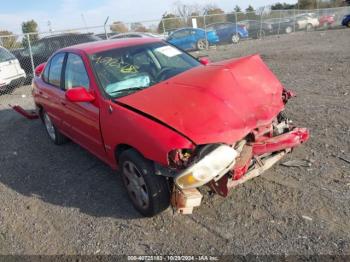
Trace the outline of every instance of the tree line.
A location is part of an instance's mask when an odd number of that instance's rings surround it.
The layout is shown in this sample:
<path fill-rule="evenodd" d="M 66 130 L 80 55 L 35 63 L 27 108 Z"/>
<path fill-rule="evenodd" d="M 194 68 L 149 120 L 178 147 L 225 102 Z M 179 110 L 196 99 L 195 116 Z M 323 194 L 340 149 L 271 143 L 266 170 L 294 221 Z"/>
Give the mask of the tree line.
<path fill-rule="evenodd" d="M 163 14 L 156 30 L 153 28 L 147 28 L 140 23 L 131 24 L 130 28 L 120 21 L 114 22 L 109 29 L 114 32 L 125 32 L 129 31 L 146 32 L 153 32 L 157 31 L 159 33 L 168 32 L 178 28 L 192 26 L 192 18 L 196 18 L 197 26 L 203 28 L 207 25 L 223 22 L 234 22 L 244 20 L 259 20 L 264 9 L 255 10 L 253 6 L 249 5 L 246 9 L 242 9 L 240 6 L 236 5 L 232 12 L 226 13 L 220 8 L 215 5 L 211 4 L 205 6 L 201 6 L 197 4 L 193 5 L 188 5 L 184 4 L 180 1 L 174 2 L 174 10 L 171 12 L 167 12 Z M 268 9 L 272 11 L 277 10 L 286 10 L 299 9 L 303 10 L 321 8 L 328 8 L 339 7 L 347 5 L 350 5 L 350 0 L 300 0 L 294 4 L 290 4 L 283 2 L 278 2 L 268 7 Z M 276 19 L 280 16 L 276 13 Z"/>
<path fill-rule="evenodd" d="M 184 4 L 180 1 L 176 1 L 172 12 L 167 12 L 162 15 L 161 20 L 157 27 L 147 27 L 141 23 L 131 23 L 129 27 L 121 21 L 114 21 L 110 27 L 111 31 L 120 33 L 129 31 L 146 32 L 157 32 L 162 33 L 174 29 L 187 26 L 192 26 L 192 17 L 196 18 L 198 27 L 203 27 L 210 24 L 224 22 L 226 21 L 231 22 L 238 20 L 250 19 L 249 20 L 259 19 L 260 15 L 258 15 L 259 11 L 256 11 L 253 6 L 249 5 L 244 11 L 238 4 L 234 7 L 233 11 L 227 14 L 220 8 L 213 4 L 202 6 L 197 4 L 191 5 Z M 288 4 L 281 1 L 270 6 L 271 10 L 309 9 L 338 7 L 348 5 L 350 5 L 350 0 L 298 0 L 298 2 L 294 4 Z M 4 37 L 0 37 L 0 44 L 4 47 L 8 49 L 27 47 L 28 45 L 28 37 L 23 37 L 20 42 L 13 32 L 6 30 L 0 30 L 0 36 L 6 36 Z M 23 22 L 21 26 L 23 34 L 29 34 L 29 40 L 33 42 L 39 39 L 38 30 L 38 24 L 34 19 Z"/>
<path fill-rule="evenodd" d="M 0 30 L 0 36 L 4 36 L 0 38 L 0 44 L 4 47 L 8 49 L 20 48 L 27 47 L 28 45 L 28 38 L 29 36 L 29 41 L 33 42 L 38 40 L 39 39 L 38 32 L 38 25 L 36 21 L 32 19 L 33 20 L 26 21 L 22 23 L 22 33 L 25 34 L 30 34 L 26 37 L 23 37 L 21 41 L 18 41 L 18 37 L 17 36 L 13 34 L 13 32 L 6 30 Z"/>

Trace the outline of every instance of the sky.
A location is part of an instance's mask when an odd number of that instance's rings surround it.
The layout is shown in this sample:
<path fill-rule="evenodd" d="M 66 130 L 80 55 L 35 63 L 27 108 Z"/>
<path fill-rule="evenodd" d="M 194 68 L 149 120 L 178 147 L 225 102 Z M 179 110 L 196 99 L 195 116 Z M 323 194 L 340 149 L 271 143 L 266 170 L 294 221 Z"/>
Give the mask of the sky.
<path fill-rule="evenodd" d="M 153 20 L 159 20 L 164 12 L 173 10 L 175 0 L 44 0 L 12 0 L 8 1 L 2 1 L 0 11 L 0 30 L 8 30 L 17 33 L 21 33 L 21 22 L 33 19 L 39 24 L 39 31 L 44 32 L 49 31 L 48 21 L 50 21 L 52 28 L 57 31 L 60 30 L 96 26 L 102 25 L 109 15 L 109 23 L 114 21 L 133 22 Z M 235 5 L 239 5 L 243 10 L 250 4 L 256 8 L 278 2 L 278 0 L 258 0 L 252 1 L 248 0 L 182 0 L 181 2 L 185 4 L 198 4 L 203 5 L 210 4 L 214 4 L 226 11 L 232 11 Z M 296 2 L 296 0 L 283 0 L 283 2 L 292 3 Z"/>

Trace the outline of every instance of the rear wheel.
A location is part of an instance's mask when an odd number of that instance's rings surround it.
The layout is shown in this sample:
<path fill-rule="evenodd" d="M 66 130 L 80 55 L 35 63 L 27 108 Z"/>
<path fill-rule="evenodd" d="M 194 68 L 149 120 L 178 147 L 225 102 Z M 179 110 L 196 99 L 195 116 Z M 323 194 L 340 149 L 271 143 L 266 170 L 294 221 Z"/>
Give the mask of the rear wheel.
<path fill-rule="evenodd" d="M 292 33 L 293 29 L 291 26 L 288 26 L 285 30 L 286 34 L 288 34 Z"/>
<path fill-rule="evenodd" d="M 47 112 L 44 111 L 42 114 L 42 119 L 44 123 L 45 127 L 50 139 L 54 144 L 59 145 L 66 143 L 68 139 L 62 134 L 59 131 L 54 125 L 51 119 L 47 113 Z"/>
<path fill-rule="evenodd" d="M 234 44 L 238 44 L 240 40 L 240 35 L 238 34 L 233 34 L 231 38 L 232 43 Z"/>
<path fill-rule="evenodd" d="M 350 29 L 350 20 L 347 24 L 347 28 L 348 26 Z"/>
<path fill-rule="evenodd" d="M 170 206 L 170 191 L 168 182 L 166 178 L 155 174 L 154 166 L 152 161 L 146 159 L 133 149 L 129 149 L 121 154 L 119 163 L 121 168 L 122 178 L 129 196 L 135 208 L 143 215 L 149 217 L 155 216 Z"/>
<path fill-rule="evenodd" d="M 201 39 L 197 41 L 197 49 L 200 50 L 204 50 L 208 48 L 209 44 L 207 40 L 205 39 Z"/>
<path fill-rule="evenodd" d="M 308 25 L 307 23 L 306 30 L 308 32 L 309 32 L 313 30 L 313 25 L 309 23 Z"/>

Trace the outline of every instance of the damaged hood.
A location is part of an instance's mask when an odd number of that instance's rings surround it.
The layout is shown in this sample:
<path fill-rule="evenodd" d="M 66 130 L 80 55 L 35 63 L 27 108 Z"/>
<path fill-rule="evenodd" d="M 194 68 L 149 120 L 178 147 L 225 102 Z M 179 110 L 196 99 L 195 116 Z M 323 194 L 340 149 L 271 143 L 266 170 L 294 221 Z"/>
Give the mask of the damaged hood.
<path fill-rule="evenodd" d="M 220 62 L 194 68 L 144 90 L 116 100 L 118 102 L 152 117 L 166 124 L 192 140 L 195 144 L 222 143 L 232 144 L 241 139 L 257 127 L 269 124 L 285 106 L 282 100 L 283 86 L 257 54 L 248 57 Z"/>

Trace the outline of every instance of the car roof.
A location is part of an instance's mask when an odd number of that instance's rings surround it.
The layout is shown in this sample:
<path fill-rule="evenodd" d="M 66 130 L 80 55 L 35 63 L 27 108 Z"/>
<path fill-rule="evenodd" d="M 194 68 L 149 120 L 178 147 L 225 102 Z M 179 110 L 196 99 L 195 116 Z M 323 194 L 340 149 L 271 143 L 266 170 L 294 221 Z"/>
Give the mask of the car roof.
<path fill-rule="evenodd" d="M 125 47 L 145 44 L 158 42 L 162 42 L 162 40 L 155 38 L 126 38 L 122 39 L 114 39 L 98 41 L 94 42 L 90 42 L 76 45 L 61 49 L 60 51 L 82 51 L 88 54 L 91 54 L 108 50 L 117 48 L 121 48 Z"/>
<path fill-rule="evenodd" d="M 70 33 L 65 33 L 55 34 L 43 37 L 42 39 L 60 38 L 66 37 L 70 37 L 85 36 L 91 36 L 94 34 L 90 33 L 86 33 L 72 32 Z"/>
<path fill-rule="evenodd" d="M 204 30 L 200 28 L 186 27 L 182 27 L 184 28 L 180 28 L 173 31 L 173 33 L 178 31 L 185 30 Z"/>

